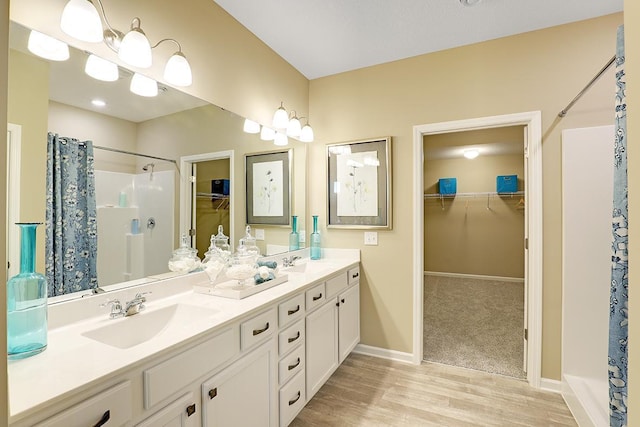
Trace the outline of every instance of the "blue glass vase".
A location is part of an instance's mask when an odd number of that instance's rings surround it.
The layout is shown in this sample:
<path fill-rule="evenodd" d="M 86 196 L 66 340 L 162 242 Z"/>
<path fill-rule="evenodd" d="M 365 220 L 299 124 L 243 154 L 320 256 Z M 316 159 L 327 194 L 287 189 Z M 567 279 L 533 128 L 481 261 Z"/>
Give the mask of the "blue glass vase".
<path fill-rule="evenodd" d="M 292 230 L 289 236 L 289 250 L 291 251 L 298 250 L 299 248 L 299 234 L 297 230 L 297 216 L 292 216 Z"/>
<path fill-rule="evenodd" d="M 9 359 L 20 359 L 37 354 L 45 350 L 47 346 L 47 281 L 45 276 L 35 271 L 36 228 L 40 223 L 17 223 L 21 230 L 21 246 L 20 273 L 7 281 L 7 346 Z"/>
<path fill-rule="evenodd" d="M 313 260 L 317 260 L 321 258 L 321 243 L 320 234 L 318 231 L 318 216 L 314 214 L 313 219 L 313 231 L 310 237 L 310 258 Z"/>

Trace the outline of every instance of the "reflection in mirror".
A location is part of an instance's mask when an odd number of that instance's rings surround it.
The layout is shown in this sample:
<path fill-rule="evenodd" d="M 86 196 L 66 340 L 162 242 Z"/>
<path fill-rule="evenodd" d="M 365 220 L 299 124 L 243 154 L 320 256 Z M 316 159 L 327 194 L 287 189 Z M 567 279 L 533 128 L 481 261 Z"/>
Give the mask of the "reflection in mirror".
<path fill-rule="evenodd" d="M 218 225 L 222 224 L 233 248 L 242 234 L 245 222 L 243 154 L 274 149 L 272 144 L 242 131 L 243 118 L 173 89 L 161 87 L 157 98 L 148 98 L 132 95 L 128 88 L 131 72 L 119 67 L 119 81 L 103 82 L 89 77 L 83 72 L 87 54 L 72 48 L 68 62 L 48 62 L 26 51 L 27 29 L 12 22 L 10 35 L 8 121 L 21 127 L 20 185 L 15 193 L 20 195 L 18 220 L 44 221 L 45 207 L 46 139 L 48 131 L 92 143 L 108 150 L 94 149 L 98 222 L 98 286 L 110 288 L 128 286 L 161 277 L 168 272 L 167 262 L 178 243 L 180 234 L 188 232 L 191 225 L 188 220 L 180 220 L 180 190 L 191 177 L 191 171 L 179 171 L 180 159 L 189 156 L 205 156 L 209 153 L 230 152 L 234 154 L 216 165 L 196 162 L 201 180 L 196 191 L 205 207 L 192 215 L 197 218 L 196 232 L 201 236 L 196 245 L 202 257 L 211 235 L 216 233 Z M 293 213 L 303 220 L 300 227 L 304 228 L 305 204 L 304 196 L 306 152 L 305 144 L 291 140 L 290 145 L 294 150 Z M 258 242 L 262 252 L 266 252 L 267 243 L 286 248 L 289 229 L 285 227 L 256 227 L 264 232 L 265 240 Z M 44 233 L 38 236 L 37 271 L 44 271 Z M 230 181 L 230 193 L 220 196 L 215 181 Z M 89 103 L 95 97 L 101 98 L 105 105 L 96 106 Z M 107 239 L 118 234 L 118 247 Z"/>

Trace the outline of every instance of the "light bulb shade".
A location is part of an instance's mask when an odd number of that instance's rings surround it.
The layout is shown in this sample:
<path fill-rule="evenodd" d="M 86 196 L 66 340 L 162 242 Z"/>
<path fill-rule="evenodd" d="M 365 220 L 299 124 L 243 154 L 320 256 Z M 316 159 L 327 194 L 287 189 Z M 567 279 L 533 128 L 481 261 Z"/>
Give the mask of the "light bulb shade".
<path fill-rule="evenodd" d="M 256 122 L 249 119 L 245 119 L 243 127 L 243 131 L 246 133 L 253 134 L 261 133 L 260 124 Z"/>
<path fill-rule="evenodd" d="M 294 116 L 293 118 L 289 120 L 287 127 L 287 133 L 286 131 L 287 136 L 293 137 L 296 138 L 300 136 L 301 132 L 301 126 L 300 122 L 298 118 Z"/>
<path fill-rule="evenodd" d="M 125 35 L 120 44 L 118 55 L 121 60 L 132 66 L 140 68 L 149 68 L 152 64 L 152 53 L 150 44 L 144 33 L 138 28 L 133 28 Z"/>
<path fill-rule="evenodd" d="M 192 73 L 191 68 L 186 58 L 182 52 L 175 52 L 169 59 L 165 67 L 164 74 L 164 78 L 167 82 L 176 86 L 190 86 L 192 83 Z"/>
<path fill-rule="evenodd" d="M 476 149 L 469 149 L 463 151 L 463 156 L 468 159 L 474 159 L 479 156 L 479 151 Z"/>
<path fill-rule="evenodd" d="M 87 59 L 85 66 L 85 73 L 90 76 L 98 80 L 110 82 L 118 80 L 119 76 L 119 73 L 117 65 L 107 60 L 91 54 Z"/>
<path fill-rule="evenodd" d="M 272 129 L 265 126 L 263 126 L 260 132 L 260 139 L 266 141 L 270 141 L 274 140 L 275 136 L 275 131 Z"/>
<path fill-rule="evenodd" d="M 130 87 L 131 92 L 144 97 L 154 97 L 158 95 L 158 86 L 156 81 L 150 78 L 145 76 L 135 72 L 131 80 Z"/>
<path fill-rule="evenodd" d="M 69 49 L 67 44 L 51 37 L 34 30 L 31 30 L 28 41 L 28 50 L 34 54 L 45 59 L 56 61 L 66 61 L 69 57 Z"/>
<path fill-rule="evenodd" d="M 276 132 L 275 135 L 274 144 L 278 146 L 284 146 L 288 145 L 288 138 L 285 133 L 280 132 Z"/>
<path fill-rule="evenodd" d="M 289 120 L 288 115 L 285 109 L 282 106 L 278 108 L 274 114 L 273 121 L 273 127 L 277 129 L 286 129 L 289 123 Z"/>
<path fill-rule="evenodd" d="M 305 142 L 313 142 L 314 138 L 314 135 L 312 127 L 307 123 L 302 127 L 300 135 L 300 141 Z"/>
<path fill-rule="evenodd" d="M 82 41 L 96 43 L 103 41 L 103 29 L 101 20 L 98 12 L 93 4 L 87 0 L 69 0 L 65 6 L 62 13 L 60 23 L 62 31 L 70 36 Z"/>

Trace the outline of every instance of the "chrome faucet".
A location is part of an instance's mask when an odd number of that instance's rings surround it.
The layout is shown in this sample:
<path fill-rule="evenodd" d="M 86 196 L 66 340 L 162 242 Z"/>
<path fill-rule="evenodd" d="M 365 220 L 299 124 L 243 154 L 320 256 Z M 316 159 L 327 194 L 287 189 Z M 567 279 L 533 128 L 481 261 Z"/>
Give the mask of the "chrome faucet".
<path fill-rule="evenodd" d="M 109 317 L 112 319 L 120 317 L 126 317 L 131 316 L 137 314 L 145 308 L 144 303 L 146 302 L 146 298 L 147 297 L 143 296 L 152 292 L 145 292 L 141 293 L 136 293 L 135 297 L 131 300 L 125 303 L 124 310 L 119 299 L 109 300 L 99 306 L 104 307 L 111 305 L 111 311 Z"/>
<path fill-rule="evenodd" d="M 295 261 L 299 259 L 301 259 L 301 257 L 296 255 L 291 255 L 291 256 L 287 258 L 288 257 L 283 258 L 282 263 L 283 261 L 283 267 L 291 267 L 295 265 Z"/>

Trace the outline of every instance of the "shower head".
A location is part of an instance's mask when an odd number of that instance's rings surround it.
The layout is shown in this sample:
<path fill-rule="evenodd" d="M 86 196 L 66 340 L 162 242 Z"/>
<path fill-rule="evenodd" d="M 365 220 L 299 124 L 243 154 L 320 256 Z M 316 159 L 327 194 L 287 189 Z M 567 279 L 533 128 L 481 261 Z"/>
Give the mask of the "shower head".
<path fill-rule="evenodd" d="M 148 163 L 142 167 L 142 170 L 146 172 L 147 171 L 148 171 L 150 167 L 151 171 L 152 173 L 155 166 L 155 164 L 153 163 Z"/>

